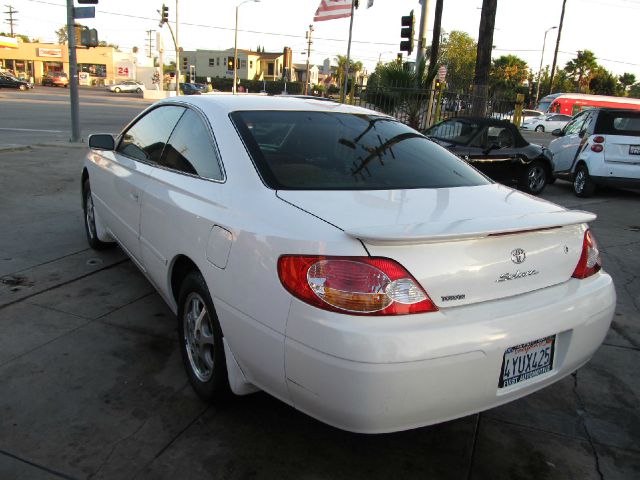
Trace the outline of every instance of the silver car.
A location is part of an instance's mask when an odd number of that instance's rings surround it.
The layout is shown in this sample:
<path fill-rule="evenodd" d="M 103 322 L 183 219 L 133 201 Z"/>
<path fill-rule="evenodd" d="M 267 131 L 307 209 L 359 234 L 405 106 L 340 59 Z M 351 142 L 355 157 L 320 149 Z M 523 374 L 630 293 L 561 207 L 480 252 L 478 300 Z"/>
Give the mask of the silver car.
<path fill-rule="evenodd" d="M 129 93 L 135 92 L 136 93 L 141 93 L 145 88 L 144 84 L 141 82 L 130 80 L 126 80 L 128 81 L 123 81 L 113 85 L 107 87 L 107 90 L 116 93 L 126 92 Z"/>

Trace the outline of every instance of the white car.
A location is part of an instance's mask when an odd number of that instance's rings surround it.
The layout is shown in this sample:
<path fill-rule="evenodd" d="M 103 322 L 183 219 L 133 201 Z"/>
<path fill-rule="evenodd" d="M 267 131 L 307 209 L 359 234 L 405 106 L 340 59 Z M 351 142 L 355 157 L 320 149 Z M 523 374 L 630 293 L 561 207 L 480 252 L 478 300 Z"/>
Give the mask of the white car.
<path fill-rule="evenodd" d="M 548 148 L 552 156 L 554 176 L 572 181 L 575 194 L 580 197 L 588 197 L 594 194 L 597 186 L 630 187 L 640 188 L 640 110 L 632 110 L 596 108 L 581 112 L 561 130 L 555 130 L 551 133 L 559 138 L 551 142 Z"/>
<path fill-rule="evenodd" d="M 537 117 L 545 116 L 544 112 L 528 109 L 522 109 L 522 117 L 523 121 L 528 118 Z M 496 112 L 491 115 L 492 118 L 500 119 L 504 120 L 513 121 L 514 109 L 510 111 L 505 113 L 500 113 Z"/>
<path fill-rule="evenodd" d="M 138 93 L 142 93 L 142 91 L 146 89 L 144 83 L 132 80 L 128 80 L 126 81 L 122 81 L 115 84 L 107 87 L 107 90 L 111 92 L 118 93 L 124 92 L 125 93 L 131 93 L 133 92 Z"/>
<path fill-rule="evenodd" d="M 611 277 L 602 270 L 597 244 L 587 225 L 596 215 L 557 206 L 492 182 L 445 149 L 392 118 L 361 108 L 304 98 L 202 95 L 162 100 L 144 111 L 116 137 L 92 134 L 82 176 L 85 227 L 90 245 L 100 249 L 117 240 L 177 315 L 179 342 L 188 377 L 197 394 L 213 402 L 231 392 L 241 395 L 260 389 L 324 422 L 349 431 L 375 433 L 404 430 L 461 417 L 517 399 L 553 383 L 585 364 L 604 340 L 614 312 L 616 296 Z"/>
<path fill-rule="evenodd" d="M 529 130 L 539 132 L 551 132 L 557 129 L 562 129 L 572 118 L 571 116 L 562 114 L 554 114 L 556 113 L 539 116 L 526 118 L 522 123 L 523 124 L 519 127 L 524 130 Z"/>

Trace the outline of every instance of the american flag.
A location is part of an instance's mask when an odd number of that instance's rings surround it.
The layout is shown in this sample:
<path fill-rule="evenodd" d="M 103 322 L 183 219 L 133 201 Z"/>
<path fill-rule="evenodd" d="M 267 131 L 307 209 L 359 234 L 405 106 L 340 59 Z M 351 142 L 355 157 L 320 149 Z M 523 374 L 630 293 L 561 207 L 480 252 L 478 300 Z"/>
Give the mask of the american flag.
<path fill-rule="evenodd" d="M 352 0 L 322 0 L 314 16 L 314 22 L 349 17 L 351 16 L 351 12 Z"/>

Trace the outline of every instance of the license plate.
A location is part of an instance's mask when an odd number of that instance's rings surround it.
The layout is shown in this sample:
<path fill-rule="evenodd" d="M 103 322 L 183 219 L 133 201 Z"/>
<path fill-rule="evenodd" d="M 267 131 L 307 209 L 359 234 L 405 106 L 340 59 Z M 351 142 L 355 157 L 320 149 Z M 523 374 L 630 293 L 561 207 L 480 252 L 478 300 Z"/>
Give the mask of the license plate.
<path fill-rule="evenodd" d="M 555 335 L 507 348 L 504 353 L 501 373 L 499 381 L 499 388 L 507 387 L 530 380 L 540 375 L 545 374 L 551 371 L 553 367 L 553 363 L 555 342 Z"/>
<path fill-rule="evenodd" d="M 629 154 L 632 155 L 640 155 L 640 145 L 630 145 L 629 148 Z"/>

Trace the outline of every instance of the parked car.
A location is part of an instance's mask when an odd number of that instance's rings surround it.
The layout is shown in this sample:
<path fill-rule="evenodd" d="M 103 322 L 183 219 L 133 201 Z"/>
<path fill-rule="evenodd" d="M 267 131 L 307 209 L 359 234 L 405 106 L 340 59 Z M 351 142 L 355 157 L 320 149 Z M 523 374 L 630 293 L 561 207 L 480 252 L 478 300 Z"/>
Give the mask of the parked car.
<path fill-rule="evenodd" d="M 132 93 L 130 92 L 141 93 L 145 88 L 144 83 L 136 81 L 130 80 L 122 81 L 115 84 L 107 87 L 107 90 L 116 93 Z"/>
<path fill-rule="evenodd" d="M 527 109 L 522 109 L 522 118 L 525 119 L 532 117 L 538 117 L 546 114 L 542 111 Z M 492 118 L 500 119 L 509 121 L 513 121 L 514 114 L 514 110 L 504 113 L 498 113 L 496 112 L 492 114 Z"/>
<path fill-rule="evenodd" d="M 388 116 L 362 108 L 311 99 L 244 95 L 202 95 L 161 100 L 141 113 L 115 138 L 109 134 L 91 135 L 81 179 L 86 235 L 93 249 L 117 241 L 158 290 L 176 315 L 179 343 L 189 382 L 202 398 L 213 401 L 227 397 L 229 390 L 240 395 L 261 389 L 317 419 L 345 430 L 370 433 L 397 431 L 449 420 L 520 398 L 565 377 L 587 362 L 605 338 L 616 306 L 612 278 L 602 270 L 598 246 L 587 224 L 595 215 L 564 208 L 494 183 L 424 135 Z"/>
<path fill-rule="evenodd" d="M 20 79 L 6 72 L 0 72 L 0 88 L 14 88 L 25 91 L 33 88 L 33 84 L 25 80 Z"/>
<path fill-rule="evenodd" d="M 548 114 L 540 116 L 530 117 L 526 118 L 520 127 L 523 130 L 529 130 L 539 132 L 551 132 L 556 129 L 561 129 L 573 118 L 569 115 L 559 114 Z"/>
<path fill-rule="evenodd" d="M 493 179 L 506 184 L 516 183 L 521 190 L 535 195 L 540 194 L 548 183 L 552 181 L 550 157 L 545 148 L 535 144 L 531 144 L 524 139 L 515 125 L 508 121 L 488 118 L 458 117 L 443 121 L 425 131 L 425 135 L 460 157 Z"/>
<path fill-rule="evenodd" d="M 562 129 L 555 130 L 551 133 L 559 138 L 551 142 L 549 146 L 555 176 L 572 181 L 574 193 L 580 197 L 592 196 L 598 186 L 640 187 L 640 110 L 635 110 L 598 108 L 582 111 L 577 115 Z"/>
<path fill-rule="evenodd" d="M 53 72 L 46 75 L 42 78 L 42 86 L 53 86 L 68 87 L 69 80 L 67 74 L 63 72 Z"/>
<path fill-rule="evenodd" d="M 180 83 L 180 91 L 185 95 L 198 95 L 207 92 L 207 87 L 205 84 L 191 83 Z"/>

